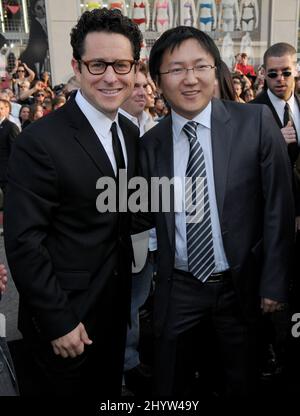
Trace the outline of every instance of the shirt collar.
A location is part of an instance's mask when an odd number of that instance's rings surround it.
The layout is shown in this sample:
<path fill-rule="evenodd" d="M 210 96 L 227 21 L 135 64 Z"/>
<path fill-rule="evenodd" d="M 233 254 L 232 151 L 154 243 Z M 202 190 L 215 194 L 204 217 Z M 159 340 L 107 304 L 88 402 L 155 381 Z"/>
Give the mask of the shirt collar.
<path fill-rule="evenodd" d="M 138 127 L 139 127 L 139 122 L 137 117 L 135 117 L 123 109 L 121 107 L 119 110 L 119 113 L 123 115 L 127 118 Z"/>
<path fill-rule="evenodd" d="M 129 119 L 132 122 L 140 129 L 140 135 L 143 135 L 145 132 L 145 126 L 146 124 L 149 120 L 150 116 L 144 111 L 142 112 L 138 118 L 125 111 L 124 109 L 120 108 L 119 111 L 119 113 L 123 115 Z"/>
<path fill-rule="evenodd" d="M 97 110 L 94 106 L 90 104 L 82 94 L 79 89 L 76 94 L 75 100 L 77 104 L 93 128 L 101 125 L 101 136 L 105 137 L 109 136 L 112 123 L 115 121 L 120 129 L 118 119 L 118 113 L 113 121 L 109 118 L 99 110 Z"/>
<path fill-rule="evenodd" d="M 292 110 L 292 112 L 295 104 L 295 98 L 293 93 L 290 98 L 286 101 L 278 97 L 269 89 L 268 88 L 267 92 L 271 102 L 272 103 L 274 107 L 278 106 L 283 109 L 286 103 L 287 102 Z"/>
<path fill-rule="evenodd" d="M 204 127 L 211 129 L 211 113 L 212 109 L 211 100 L 206 107 L 195 117 L 194 116 L 193 120 L 189 120 L 183 117 L 177 113 L 172 109 L 171 112 L 172 116 L 173 130 L 175 135 L 175 139 L 179 139 L 180 134 L 185 124 L 189 121 L 195 121 Z"/>

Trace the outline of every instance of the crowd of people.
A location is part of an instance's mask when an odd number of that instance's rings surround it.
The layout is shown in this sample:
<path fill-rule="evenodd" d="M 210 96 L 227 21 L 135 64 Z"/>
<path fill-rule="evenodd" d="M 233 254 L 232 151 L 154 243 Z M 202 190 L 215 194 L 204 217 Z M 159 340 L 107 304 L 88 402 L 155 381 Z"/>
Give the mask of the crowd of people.
<path fill-rule="evenodd" d="M 265 52 L 263 66 L 255 72 L 241 53 L 232 72 L 221 59 L 217 46 L 206 33 L 192 27 L 181 26 L 165 31 L 150 50 L 149 69 L 139 63 L 142 35 L 137 25 L 118 11 L 103 9 L 84 12 L 71 33 L 72 64 L 78 88 L 73 91 L 62 85 L 52 88 L 48 74 L 35 81 L 34 73 L 20 61 L 12 77 L 12 87 L 0 92 L 0 114 L 1 186 L 5 194 L 4 213 L 4 241 L 9 268 L 20 296 L 19 325 L 25 345 L 39 372 L 39 394 L 55 396 L 93 395 L 97 397 L 119 397 L 124 386 L 136 394 L 145 385 L 143 393 L 156 397 L 189 397 L 194 376 L 204 371 L 207 357 L 203 352 L 205 338 L 218 363 L 218 377 L 210 391 L 220 398 L 252 398 L 258 393 L 260 373 L 268 371 L 270 345 L 276 372 L 284 372 L 288 365 L 291 310 L 296 310 L 298 297 L 296 236 L 300 229 L 300 202 L 297 169 L 299 156 L 300 110 L 297 92 L 296 49 L 285 42 L 273 45 Z M 153 288 L 153 368 L 144 364 L 139 354 L 139 312 Z M 128 203 L 136 196 L 133 188 L 122 181 L 124 169 L 128 181 L 144 177 L 151 192 L 144 187 L 139 193 L 139 212 L 120 209 L 125 187 Z M 114 190 L 114 208 L 99 209 L 98 201 L 106 194 L 100 183 L 106 177 Z M 180 179 L 167 188 L 160 184 L 156 195 L 151 188 L 153 178 Z M 6 269 L 0 266 L 0 290 L 4 291 L 7 279 Z M 3 123 L 9 121 L 9 136 L 1 136 Z M 209 393 L 203 383 L 199 398 Z M 22 130 L 21 135 L 11 133 L 17 129 Z"/>

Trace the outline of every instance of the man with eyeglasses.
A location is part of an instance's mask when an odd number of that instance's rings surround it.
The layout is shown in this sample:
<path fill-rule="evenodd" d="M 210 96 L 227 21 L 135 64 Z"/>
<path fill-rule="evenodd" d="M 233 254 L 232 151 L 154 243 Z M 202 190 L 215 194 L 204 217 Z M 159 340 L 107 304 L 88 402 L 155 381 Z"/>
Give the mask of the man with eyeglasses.
<path fill-rule="evenodd" d="M 103 177 L 110 177 L 119 187 L 119 169 L 127 169 L 128 180 L 135 175 L 137 155 L 138 129 L 126 118 L 118 113 L 118 109 L 131 94 L 134 86 L 142 36 L 137 26 L 118 11 L 103 8 L 84 13 L 71 33 L 71 44 L 73 48 L 72 66 L 80 88 L 63 107 L 39 120 L 23 132 L 16 144 L 9 168 L 7 197 L 5 203 L 5 246 L 10 269 L 20 295 L 19 326 L 27 346 L 40 372 L 41 393 L 50 396 L 71 396 L 118 397 L 121 387 L 127 320 L 130 313 L 130 298 L 132 247 L 129 233 L 130 225 L 130 213 L 121 213 L 115 210 L 99 212 L 96 206 L 97 198 L 102 191 L 97 189 L 97 181 Z"/>
<path fill-rule="evenodd" d="M 260 308 L 266 313 L 279 309 L 287 296 L 287 273 L 289 253 L 293 238 L 293 213 L 292 194 L 287 152 L 280 130 L 273 124 L 270 110 L 263 106 L 248 106 L 213 98 L 221 58 L 217 47 L 209 36 L 195 28 L 182 26 L 164 32 L 152 47 L 149 64 L 150 74 L 171 108 L 171 114 L 142 137 L 140 155 L 141 173 L 150 183 L 152 177 L 176 179 L 173 187 L 162 189 L 159 201 L 149 201 L 161 207 L 164 201 L 170 201 L 171 209 L 153 213 L 158 239 L 158 267 L 154 298 L 155 364 L 155 396 L 185 396 L 191 393 L 192 375 L 199 370 L 197 398 L 205 396 L 211 389 L 232 398 L 251 396 L 257 387 L 256 320 Z M 209 378 L 203 369 L 213 366 L 211 359 L 219 364 L 220 373 L 213 378 L 214 386 L 205 384 Z M 208 336 L 212 331 L 216 336 L 213 340 Z M 216 378 L 221 386 L 217 386 Z"/>
<path fill-rule="evenodd" d="M 273 123 L 278 125 L 281 130 L 287 146 L 292 170 L 293 189 L 295 204 L 295 229 L 299 234 L 300 228 L 300 185 L 297 180 L 295 165 L 299 156 L 300 144 L 300 103 L 299 98 L 295 93 L 295 78 L 297 75 L 297 53 L 295 48 L 291 45 L 287 43 L 278 43 L 269 47 L 264 54 L 264 72 L 266 83 L 268 88 L 257 96 L 251 103 L 266 104 L 272 112 L 273 116 Z M 271 377 L 284 371 L 287 363 L 287 340 L 290 329 L 290 320 L 288 308 L 286 308 L 279 313 L 273 314 L 272 318 L 268 317 L 261 318 L 266 322 L 263 324 L 264 334 L 275 334 L 270 339 L 266 340 L 264 347 L 265 351 L 263 354 L 262 375 Z M 298 297 L 295 291 L 299 274 L 298 256 L 299 248 L 299 241 L 294 247 L 294 253 L 290 272 L 291 282 L 292 280 L 290 299 Z"/>

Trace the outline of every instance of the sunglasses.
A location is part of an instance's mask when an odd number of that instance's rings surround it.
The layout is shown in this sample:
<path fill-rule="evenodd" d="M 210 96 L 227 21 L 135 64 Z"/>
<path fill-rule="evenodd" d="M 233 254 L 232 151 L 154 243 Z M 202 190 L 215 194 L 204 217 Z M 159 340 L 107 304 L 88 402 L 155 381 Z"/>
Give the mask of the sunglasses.
<path fill-rule="evenodd" d="M 288 70 L 285 70 L 280 73 L 275 71 L 268 72 L 267 75 L 269 78 L 274 79 L 278 77 L 279 76 L 281 77 L 282 76 L 286 78 L 291 76 L 292 75 L 292 71 Z"/>
<path fill-rule="evenodd" d="M 42 93 L 37 93 L 36 96 L 44 96 L 42 97 L 46 96 Z"/>
<path fill-rule="evenodd" d="M 25 72 L 25 70 L 17 70 L 17 72 Z"/>

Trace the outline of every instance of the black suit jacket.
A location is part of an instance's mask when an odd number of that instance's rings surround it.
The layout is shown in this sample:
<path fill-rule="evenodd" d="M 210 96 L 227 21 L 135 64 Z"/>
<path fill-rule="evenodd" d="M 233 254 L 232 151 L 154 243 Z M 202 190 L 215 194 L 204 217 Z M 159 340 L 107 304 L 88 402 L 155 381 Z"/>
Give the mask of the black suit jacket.
<path fill-rule="evenodd" d="M 290 250 L 294 236 L 293 201 L 287 151 L 281 132 L 272 121 L 272 115 L 265 106 L 249 106 L 214 99 L 212 103 L 211 132 L 215 187 L 218 210 L 224 248 L 232 273 L 236 290 L 245 319 L 251 320 L 255 318 L 260 296 L 281 301 L 287 300 L 287 272 Z M 156 282 L 156 293 L 154 305 L 154 323 L 156 334 L 160 333 L 166 316 L 174 266 L 175 248 L 175 229 L 174 196 L 171 191 L 171 212 L 159 212 L 153 214 L 158 238 L 158 274 Z M 172 118 L 169 116 L 143 136 L 141 142 L 140 157 L 141 173 L 150 181 L 151 177 L 174 177 Z"/>
<path fill-rule="evenodd" d="M 277 124 L 280 129 L 284 127 L 266 91 L 262 91 L 255 99 L 250 102 L 252 104 L 264 104 L 268 106 L 272 112 L 274 118 Z M 293 190 L 295 203 L 296 215 L 300 215 L 300 183 L 297 177 L 293 171 Z M 288 151 L 290 160 L 292 168 L 293 169 L 296 162 L 299 157 L 300 150 L 299 145 L 295 150 L 295 146 L 290 147 L 292 146 L 288 145 Z M 300 111 L 300 103 L 299 99 L 296 94 L 295 97 L 299 109 Z"/>
<path fill-rule="evenodd" d="M 10 269 L 20 295 L 19 326 L 23 334 L 33 337 L 42 337 L 49 340 L 57 338 L 71 331 L 82 321 L 92 337 L 95 328 L 91 326 L 92 322 L 110 318 L 102 316 L 94 317 L 94 307 L 101 299 L 104 287 L 108 279 L 113 278 L 119 279 L 119 289 L 124 295 L 124 307 L 130 310 L 130 292 L 132 249 L 129 235 L 130 213 L 99 213 L 96 208 L 96 199 L 100 192 L 96 188 L 96 181 L 103 176 L 114 177 L 114 172 L 108 157 L 93 129 L 72 97 L 63 107 L 27 127 L 16 141 L 9 165 L 7 191 L 5 201 L 5 221 L 4 228 L 6 252 Z M 128 179 L 135 175 L 137 153 L 136 148 L 139 133 L 137 128 L 124 117 L 120 116 L 119 122 L 124 135 L 128 158 Z M 126 320 L 126 309 L 124 315 Z"/>
<path fill-rule="evenodd" d="M 20 132 L 18 126 L 14 123 L 7 119 L 5 119 L 0 125 L 0 187 L 5 191 L 6 181 L 6 176 L 9 157 L 11 153 L 12 146 L 16 137 Z"/>

